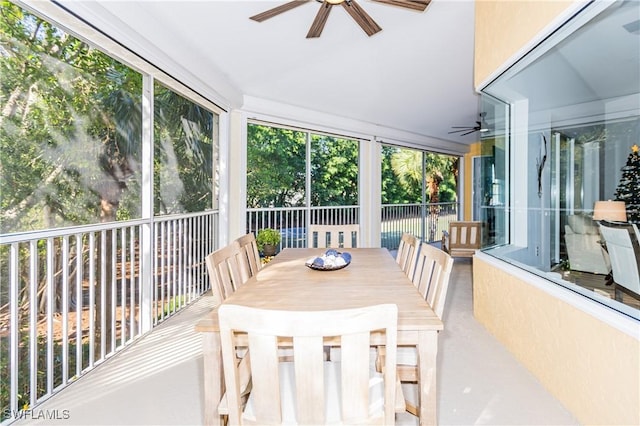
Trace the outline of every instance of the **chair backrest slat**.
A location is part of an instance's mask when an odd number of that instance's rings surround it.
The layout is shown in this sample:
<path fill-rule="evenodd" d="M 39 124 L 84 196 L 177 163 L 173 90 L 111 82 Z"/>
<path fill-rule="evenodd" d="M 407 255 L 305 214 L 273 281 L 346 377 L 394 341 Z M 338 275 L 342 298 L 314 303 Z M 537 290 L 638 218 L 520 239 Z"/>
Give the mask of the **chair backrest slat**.
<path fill-rule="evenodd" d="M 242 236 L 237 239 L 239 245 L 244 254 L 243 261 L 246 261 L 248 270 L 251 277 L 256 275 L 258 271 L 262 268 L 262 265 L 259 253 L 255 236 L 253 233 L 249 233 Z"/>
<path fill-rule="evenodd" d="M 206 262 L 209 276 L 212 281 L 213 292 L 218 304 L 222 302 L 249 278 L 249 274 L 246 262 L 242 260 L 243 253 L 237 241 L 233 241 L 232 243 L 207 255 Z"/>
<path fill-rule="evenodd" d="M 412 280 L 415 273 L 417 256 L 420 248 L 420 239 L 409 233 L 403 233 L 401 238 L 396 257 L 396 261 L 401 267 L 407 276 Z"/>
<path fill-rule="evenodd" d="M 324 311 L 290 311 L 268 310 L 228 304 L 222 304 L 218 310 L 221 342 L 230 424 L 244 424 L 240 394 L 238 364 L 236 348 L 248 344 L 252 376 L 251 381 L 252 420 L 258 424 L 280 424 L 285 413 L 295 412 L 295 422 L 309 424 L 322 424 L 328 421 L 325 417 L 330 398 L 339 398 L 340 416 L 342 424 L 370 421 L 370 358 L 371 332 L 385 337 L 386 355 L 383 373 L 384 415 L 384 424 L 393 424 L 395 416 L 397 321 L 397 306 L 392 304 L 385 304 L 351 309 Z M 324 361 L 325 338 L 340 338 L 342 348 L 340 362 Z M 277 342 L 288 341 L 293 345 L 293 369 L 285 369 L 279 360 Z M 325 387 L 336 372 L 340 372 L 339 389 L 328 391 Z M 282 380 L 295 384 L 291 401 L 287 400 L 285 385 Z M 284 376 L 293 370 L 294 378 Z"/>
<path fill-rule="evenodd" d="M 343 225 L 323 225 L 313 224 L 309 226 L 308 241 L 308 246 L 315 248 L 351 248 L 360 246 L 359 237 L 359 224 Z"/>

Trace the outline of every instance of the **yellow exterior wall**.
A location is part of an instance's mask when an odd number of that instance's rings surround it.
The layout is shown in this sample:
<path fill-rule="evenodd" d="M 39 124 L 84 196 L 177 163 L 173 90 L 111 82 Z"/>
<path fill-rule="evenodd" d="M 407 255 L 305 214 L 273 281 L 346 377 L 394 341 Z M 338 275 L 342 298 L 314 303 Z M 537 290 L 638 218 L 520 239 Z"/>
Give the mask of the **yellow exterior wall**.
<path fill-rule="evenodd" d="M 571 411 L 582 424 L 613 425 L 640 425 L 640 341 L 610 326 L 579 309 L 508 273 L 476 257 L 473 262 L 473 291 L 474 315 L 518 360 L 536 376 L 545 387 Z"/>
<path fill-rule="evenodd" d="M 470 145 L 469 150 L 464 156 L 464 205 L 463 220 L 472 220 L 472 195 L 473 191 L 472 172 L 473 165 L 472 158 L 480 155 L 480 150 L 481 144 L 478 142 Z"/>
<path fill-rule="evenodd" d="M 476 0 L 475 7 L 475 53 L 474 84 L 476 88 L 533 38 L 555 18 L 575 2 L 570 0 Z"/>

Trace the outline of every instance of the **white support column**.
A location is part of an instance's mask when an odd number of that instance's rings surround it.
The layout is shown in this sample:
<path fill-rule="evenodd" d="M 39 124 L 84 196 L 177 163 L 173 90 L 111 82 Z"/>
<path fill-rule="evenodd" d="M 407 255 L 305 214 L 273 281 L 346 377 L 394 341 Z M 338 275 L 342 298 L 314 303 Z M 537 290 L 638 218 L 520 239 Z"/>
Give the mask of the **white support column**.
<path fill-rule="evenodd" d="M 375 140 L 360 140 L 359 173 L 360 227 L 360 243 L 362 247 L 381 247 L 381 241 L 381 144 Z"/>
<path fill-rule="evenodd" d="M 233 110 L 228 114 L 224 114 L 227 118 L 224 132 L 222 132 L 223 126 L 223 119 L 221 115 L 221 132 L 220 145 L 220 228 L 219 247 L 225 246 L 230 240 L 246 233 L 246 157 L 247 121 L 245 116 L 240 112 Z"/>
<path fill-rule="evenodd" d="M 142 185 L 141 189 L 142 197 L 142 218 L 149 219 L 141 226 L 140 245 L 140 324 L 142 333 L 149 331 L 153 324 L 152 312 L 153 294 L 153 233 L 154 203 L 153 172 L 154 139 L 153 128 L 153 93 L 154 79 L 149 75 L 143 75 L 142 114 L 142 151 L 141 155 L 142 161 Z"/>

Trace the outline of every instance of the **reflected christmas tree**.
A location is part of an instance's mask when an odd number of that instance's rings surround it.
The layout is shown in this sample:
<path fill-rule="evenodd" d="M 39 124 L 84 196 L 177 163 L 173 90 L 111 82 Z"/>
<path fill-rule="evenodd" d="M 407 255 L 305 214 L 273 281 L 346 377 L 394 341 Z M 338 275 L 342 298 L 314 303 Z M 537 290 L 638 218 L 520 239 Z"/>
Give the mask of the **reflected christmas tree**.
<path fill-rule="evenodd" d="M 629 154 L 626 165 L 621 168 L 622 172 L 622 176 L 615 193 L 616 201 L 624 201 L 626 206 L 628 222 L 637 224 L 640 223 L 640 154 L 638 145 L 634 145 L 631 149 L 631 154 Z"/>

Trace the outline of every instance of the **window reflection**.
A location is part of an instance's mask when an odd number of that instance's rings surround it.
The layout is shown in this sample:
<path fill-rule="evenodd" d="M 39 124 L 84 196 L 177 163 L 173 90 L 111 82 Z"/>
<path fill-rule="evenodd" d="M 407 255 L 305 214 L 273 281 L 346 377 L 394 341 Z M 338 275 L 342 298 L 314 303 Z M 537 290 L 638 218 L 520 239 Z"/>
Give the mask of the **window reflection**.
<path fill-rule="evenodd" d="M 212 179 L 214 168 L 214 128 L 217 124 L 217 116 L 201 106 L 185 98 L 156 82 L 154 86 L 154 135 L 155 141 L 154 172 L 155 214 L 172 214 L 205 211 L 213 208 L 213 186 Z"/>

